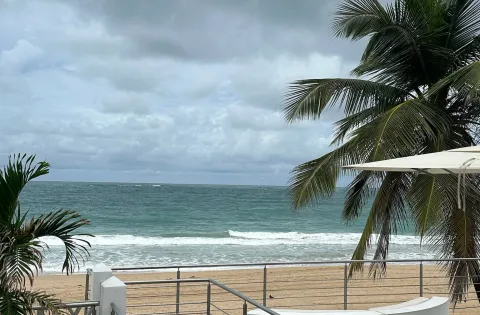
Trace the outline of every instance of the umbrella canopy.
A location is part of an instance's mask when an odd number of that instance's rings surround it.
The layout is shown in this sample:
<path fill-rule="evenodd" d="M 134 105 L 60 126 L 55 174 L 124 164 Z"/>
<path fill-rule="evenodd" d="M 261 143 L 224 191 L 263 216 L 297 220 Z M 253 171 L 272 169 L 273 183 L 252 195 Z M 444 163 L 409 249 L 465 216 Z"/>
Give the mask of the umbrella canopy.
<path fill-rule="evenodd" d="M 417 172 L 436 174 L 469 174 L 480 173 L 480 146 L 468 147 L 434 153 L 406 157 L 380 161 L 344 166 L 347 169 L 353 169 L 375 171 Z"/>
<path fill-rule="evenodd" d="M 458 179 L 458 189 L 457 196 L 459 209 L 463 207 L 464 211 L 466 206 L 465 179 L 465 174 L 475 174 L 480 173 L 480 146 L 474 146 L 433 153 L 406 157 L 367 163 L 345 166 L 348 169 L 353 169 L 373 171 L 415 172 L 434 174 L 459 174 Z M 461 182 L 462 174 L 464 179 L 463 201 L 461 191 Z"/>

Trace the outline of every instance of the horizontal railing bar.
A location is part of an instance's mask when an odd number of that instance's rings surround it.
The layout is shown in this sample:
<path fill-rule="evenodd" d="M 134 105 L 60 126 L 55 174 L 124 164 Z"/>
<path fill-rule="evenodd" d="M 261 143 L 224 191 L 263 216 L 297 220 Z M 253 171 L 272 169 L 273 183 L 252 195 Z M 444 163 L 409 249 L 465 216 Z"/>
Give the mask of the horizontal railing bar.
<path fill-rule="evenodd" d="M 152 298 L 156 297 L 160 298 L 167 297 L 176 297 L 176 294 L 157 294 L 155 295 L 143 295 L 127 296 L 128 299 L 141 298 Z M 183 293 L 180 295 L 185 296 L 204 296 L 205 294 L 206 293 L 199 292 L 197 293 Z"/>
<path fill-rule="evenodd" d="M 330 287 L 318 288 L 314 287 L 310 288 L 300 287 L 294 289 L 290 288 L 276 289 L 270 289 L 267 291 L 271 292 L 275 292 L 290 291 L 305 291 L 310 289 L 311 290 L 325 290 L 338 289 L 342 289 L 345 287 L 341 286 L 343 287 Z M 241 291 L 244 292 L 246 291 Z"/>
<path fill-rule="evenodd" d="M 197 311 L 193 312 L 182 312 L 177 314 L 176 312 L 162 312 L 146 313 L 134 314 L 137 315 L 175 315 L 192 315 L 196 314 L 200 315 L 201 314 L 205 314 L 205 312 L 200 312 Z"/>
<path fill-rule="evenodd" d="M 413 279 L 413 280 L 421 278 L 418 276 L 413 276 L 407 277 L 409 276 L 403 277 L 382 277 L 374 278 L 370 276 L 369 277 L 355 278 L 350 278 L 349 281 L 377 281 L 392 280 L 396 280 Z"/>
<path fill-rule="evenodd" d="M 127 290 L 130 291 L 138 290 L 143 289 L 143 290 L 154 289 L 158 289 L 159 287 L 158 285 L 154 286 L 137 286 L 137 285 L 134 287 L 127 287 Z M 168 285 L 164 284 L 163 283 L 162 288 L 166 289 L 171 288 L 176 288 L 176 285 L 172 285 L 170 284 Z M 154 281 L 158 281 L 156 280 L 151 280 Z"/>
<path fill-rule="evenodd" d="M 263 284 L 263 281 L 253 282 L 233 282 L 225 281 L 222 279 L 216 279 L 218 280 L 225 284 L 230 285 L 248 284 Z"/>
<path fill-rule="evenodd" d="M 375 296 L 390 296 L 407 295 L 418 295 L 418 292 L 401 292 L 397 293 L 389 293 L 375 294 Z M 347 296 L 352 297 L 359 297 L 372 296 L 372 294 L 350 294 Z"/>
<path fill-rule="evenodd" d="M 306 261 L 284 262 L 272 262 L 250 263 L 226 264 L 214 264 L 192 265 L 182 265 L 160 266 L 148 266 L 126 267 L 112 267 L 112 271 L 146 270 L 163 269 L 176 269 L 199 268 L 210 268 L 233 267 L 253 267 L 276 266 L 315 265 L 322 265 L 362 263 L 409 263 L 422 262 L 426 263 L 431 262 L 450 262 L 475 261 L 480 260 L 480 258 L 463 258 L 441 259 L 404 259 L 382 260 L 340 260 L 318 261 Z"/>
<path fill-rule="evenodd" d="M 405 302 L 407 301 L 400 301 L 396 300 L 394 301 L 383 301 L 365 302 L 349 302 L 349 305 L 365 305 L 382 304 L 393 304 Z"/>
<path fill-rule="evenodd" d="M 213 304 L 211 304 L 212 306 L 223 313 L 227 315 L 230 315 L 227 313 L 222 309 L 221 309 L 215 305 Z M 207 315 L 209 315 L 208 313 Z"/>
<path fill-rule="evenodd" d="M 272 310 L 253 300 L 241 293 L 233 289 L 228 287 L 221 283 L 213 279 L 210 279 L 210 282 L 215 285 L 227 291 L 249 303 L 266 312 L 269 314 L 274 315 L 279 315 L 279 314 Z"/>
<path fill-rule="evenodd" d="M 304 282 L 308 283 L 313 282 L 321 282 L 326 283 L 337 282 L 342 281 L 342 284 L 344 280 L 343 278 L 339 278 L 337 279 L 302 279 L 282 280 L 277 280 L 273 279 L 269 281 L 275 283 L 285 283 Z M 223 283 L 230 284 L 230 283 L 222 281 Z M 262 283 L 264 282 L 259 282 Z"/>
<path fill-rule="evenodd" d="M 280 305 L 276 305 L 272 306 L 273 308 L 286 307 L 297 307 L 314 306 L 334 306 L 334 305 L 338 306 L 341 304 L 337 303 L 316 303 L 312 304 L 292 304 Z"/>
<path fill-rule="evenodd" d="M 164 306 L 175 306 L 178 304 L 174 303 L 170 303 L 172 304 L 139 304 L 127 305 L 127 308 L 134 308 L 145 307 Z M 180 303 L 177 305 L 196 305 L 205 304 L 208 302 L 189 302 L 185 303 Z"/>
<path fill-rule="evenodd" d="M 243 306 L 240 306 L 236 308 L 222 308 L 223 311 L 231 311 L 238 310 L 242 310 Z"/>
<path fill-rule="evenodd" d="M 91 307 L 95 307 L 100 305 L 100 302 L 98 301 L 87 301 L 83 302 L 79 302 L 65 303 L 60 304 L 59 307 L 61 309 L 80 308 Z M 44 307 L 40 306 L 33 306 L 32 309 L 35 310 L 41 310 L 45 309 Z"/>
<path fill-rule="evenodd" d="M 325 279 L 321 279 L 313 280 L 315 279 L 309 280 L 291 280 L 277 281 L 273 279 L 270 281 L 273 283 L 297 283 L 302 282 L 300 283 L 305 283 L 309 284 L 310 283 L 315 284 L 317 283 L 334 284 L 342 283 L 343 286 L 344 279 L 343 278 L 341 279 L 329 279 L 323 280 Z"/>
<path fill-rule="evenodd" d="M 391 288 L 394 287 L 398 288 L 403 287 L 413 287 L 413 288 L 421 286 L 418 284 L 406 284 L 404 285 L 381 285 L 363 286 L 348 286 L 349 289 L 354 289 L 371 288 L 380 288 L 387 287 Z"/>
<path fill-rule="evenodd" d="M 338 297 L 342 297 L 345 295 L 341 294 L 343 295 L 312 295 L 304 296 L 306 295 L 298 296 L 279 297 L 275 297 L 274 299 L 270 299 L 274 301 L 277 300 L 283 300 L 297 298 L 297 299 L 314 298 L 325 298 Z"/>
<path fill-rule="evenodd" d="M 432 284 L 424 285 L 424 287 L 439 286 L 449 286 L 449 284 L 447 283 L 434 283 L 436 284 Z M 472 290 L 469 290 L 469 292 L 475 292 L 477 291 Z"/>
<path fill-rule="evenodd" d="M 476 306 L 472 306 L 458 307 L 449 307 L 449 309 L 457 310 L 460 309 L 467 309 L 480 308 L 480 305 Z"/>
<path fill-rule="evenodd" d="M 129 285 L 140 285 L 157 284 L 161 284 L 182 283 L 194 283 L 203 282 L 207 283 L 212 280 L 206 279 L 173 279 L 171 280 L 156 280 L 136 281 L 125 281 L 124 284 Z"/>
<path fill-rule="evenodd" d="M 237 302 L 240 300 L 238 299 L 233 299 L 231 300 L 215 300 L 210 302 L 213 303 L 222 303 L 233 302 Z"/>

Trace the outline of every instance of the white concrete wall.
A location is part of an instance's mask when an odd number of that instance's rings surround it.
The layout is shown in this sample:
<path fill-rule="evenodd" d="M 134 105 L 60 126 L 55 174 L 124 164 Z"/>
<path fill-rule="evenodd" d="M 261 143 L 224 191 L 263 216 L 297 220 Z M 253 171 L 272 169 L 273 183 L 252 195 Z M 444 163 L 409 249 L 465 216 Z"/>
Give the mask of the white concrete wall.
<path fill-rule="evenodd" d="M 111 277 L 112 277 L 112 272 L 111 268 L 103 264 L 99 264 L 92 268 L 92 272 L 91 277 L 92 278 L 91 283 L 92 284 L 91 291 L 90 299 L 95 301 L 99 301 L 101 297 L 101 283 Z"/>
<path fill-rule="evenodd" d="M 113 303 L 117 312 L 117 315 L 126 315 L 126 307 L 127 297 L 126 286 L 121 280 L 113 276 L 106 280 L 101 283 L 101 295 L 99 311 L 98 315 L 110 315 L 112 310 L 111 304 Z"/>

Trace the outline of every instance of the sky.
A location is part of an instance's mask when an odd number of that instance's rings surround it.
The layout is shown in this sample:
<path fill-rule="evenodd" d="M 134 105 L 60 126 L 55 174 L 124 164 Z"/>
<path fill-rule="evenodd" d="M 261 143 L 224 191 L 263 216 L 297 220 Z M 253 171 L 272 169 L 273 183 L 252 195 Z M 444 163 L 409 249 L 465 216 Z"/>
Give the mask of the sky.
<path fill-rule="evenodd" d="M 242 1 L 206 0 L 198 1 L 136 0 L 44 0 L 40 1 L 0 0 L 0 165 L 5 164 L 10 154 L 18 152 L 36 154 L 38 159 L 50 161 L 52 169 L 46 180 L 277 185 L 285 185 L 294 166 L 328 152 L 333 130 L 332 123 L 343 117 L 342 110 L 331 108 L 318 120 L 288 124 L 284 119 L 282 111 L 284 96 L 291 81 L 307 78 L 346 77 L 358 62 L 363 48 L 362 44 L 334 38 L 330 27 L 338 0 L 248 0 Z"/>

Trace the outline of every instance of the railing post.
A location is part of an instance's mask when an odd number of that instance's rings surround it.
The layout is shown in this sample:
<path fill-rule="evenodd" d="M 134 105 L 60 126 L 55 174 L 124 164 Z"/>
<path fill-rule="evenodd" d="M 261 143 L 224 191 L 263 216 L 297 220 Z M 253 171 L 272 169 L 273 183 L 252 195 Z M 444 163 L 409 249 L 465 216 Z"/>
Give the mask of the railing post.
<path fill-rule="evenodd" d="M 207 315 L 210 315 L 211 301 L 211 284 L 212 283 L 208 282 L 207 287 Z"/>
<path fill-rule="evenodd" d="M 88 291 L 89 293 L 89 277 L 90 279 L 89 269 L 87 269 L 85 284 L 85 300 L 86 302 L 89 298 Z"/>
<path fill-rule="evenodd" d="M 267 265 L 264 266 L 263 283 L 263 305 L 266 306 L 267 306 Z"/>
<path fill-rule="evenodd" d="M 347 310 L 348 308 L 348 289 L 347 291 L 348 285 L 348 270 L 347 263 L 345 263 L 344 268 L 344 310 Z"/>
<path fill-rule="evenodd" d="M 85 280 L 85 300 L 86 302 L 89 298 L 89 293 L 88 295 L 89 289 L 89 277 L 90 279 L 89 269 L 87 269 Z M 84 315 L 87 315 L 87 308 L 85 308 L 84 313 Z"/>
<path fill-rule="evenodd" d="M 101 296 L 101 284 L 112 276 L 112 269 L 102 264 L 98 265 L 94 266 L 91 271 L 91 288 L 89 288 L 90 294 L 89 298 L 92 300 L 100 300 Z"/>
<path fill-rule="evenodd" d="M 180 282 L 177 282 L 176 289 L 176 314 L 179 314 L 180 312 Z M 177 280 L 181 279 L 180 278 L 180 268 L 178 268 L 177 271 Z"/>
<path fill-rule="evenodd" d="M 116 315 L 126 315 L 127 303 L 127 289 L 126 284 L 116 277 L 113 276 L 106 280 L 101 283 L 101 290 L 99 311 L 98 314 L 101 315 L 110 315 L 113 309 Z"/>
<path fill-rule="evenodd" d="M 419 276 L 420 280 L 419 278 L 420 284 L 419 283 L 420 290 L 420 297 L 423 297 L 423 263 L 424 262 L 420 261 L 420 274 Z"/>
<path fill-rule="evenodd" d="M 243 310 L 243 315 L 247 315 L 248 310 L 247 305 L 246 299 L 245 301 L 244 299 Z"/>

